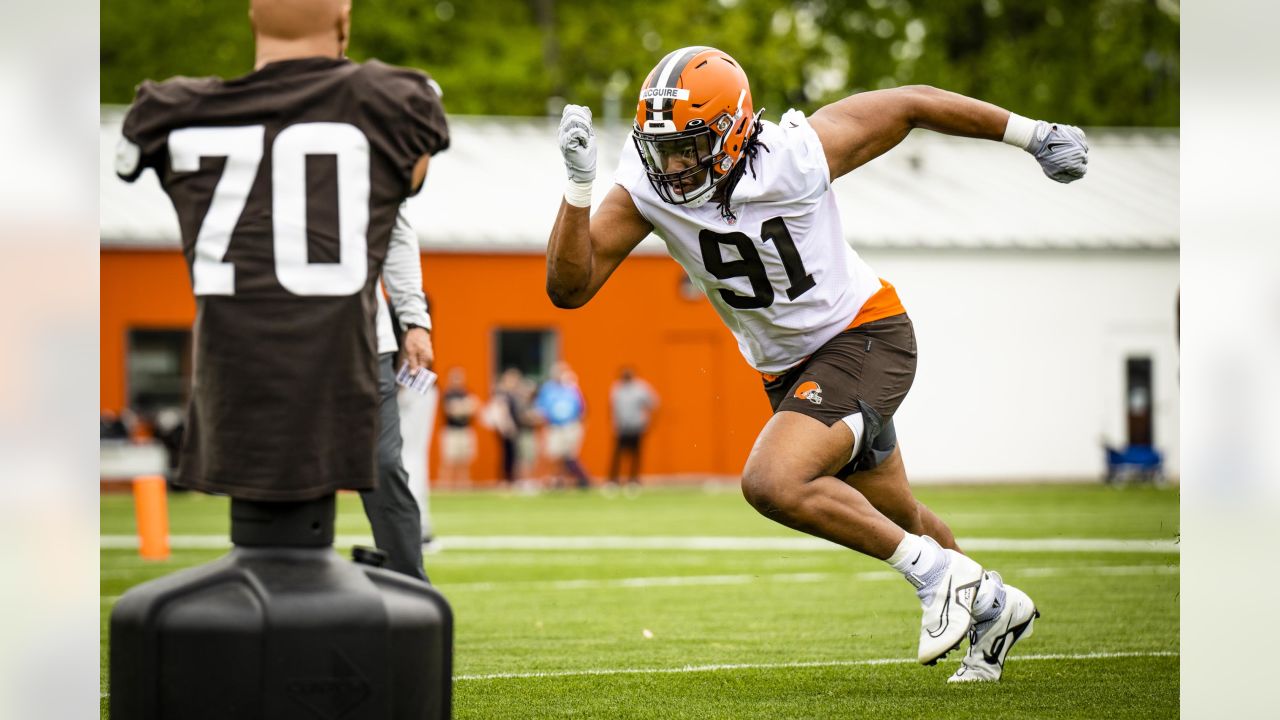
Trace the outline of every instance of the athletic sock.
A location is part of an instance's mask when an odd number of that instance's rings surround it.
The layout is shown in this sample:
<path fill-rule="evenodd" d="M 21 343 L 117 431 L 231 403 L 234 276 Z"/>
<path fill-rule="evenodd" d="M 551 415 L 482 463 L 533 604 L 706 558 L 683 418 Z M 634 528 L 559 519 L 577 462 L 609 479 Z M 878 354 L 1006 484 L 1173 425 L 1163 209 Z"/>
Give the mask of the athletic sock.
<path fill-rule="evenodd" d="M 1002 580 L 997 576 L 984 572 L 983 581 L 979 587 L 973 606 L 973 615 L 975 622 L 986 622 L 998 617 L 1006 601 L 1006 592 Z"/>
<path fill-rule="evenodd" d="M 904 532 L 904 537 L 894 552 L 886 561 L 896 570 L 902 573 L 916 584 L 916 580 L 927 585 L 933 570 L 943 568 L 945 564 L 945 557 L 940 546 L 932 539 Z"/>

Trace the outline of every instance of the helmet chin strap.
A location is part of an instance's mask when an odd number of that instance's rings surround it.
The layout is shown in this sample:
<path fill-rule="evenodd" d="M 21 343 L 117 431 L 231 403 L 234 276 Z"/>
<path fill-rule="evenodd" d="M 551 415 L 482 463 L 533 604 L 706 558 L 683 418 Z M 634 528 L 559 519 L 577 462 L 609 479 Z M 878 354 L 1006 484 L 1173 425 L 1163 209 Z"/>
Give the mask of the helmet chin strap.
<path fill-rule="evenodd" d="M 699 208 L 706 204 L 710 199 L 714 192 L 706 192 L 696 199 L 683 204 L 685 205 L 683 206 L 694 209 Z"/>
<path fill-rule="evenodd" d="M 712 184 L 712 172 L 709 168 L 707 171 L 707 177 L 702 185 L 698 190 L 703 191 L 701 195 L 695 199 L 681 204 L 686 207 L 696 209 L 706 204 L 715 193 L 713 189 L 707 190 Z"/>

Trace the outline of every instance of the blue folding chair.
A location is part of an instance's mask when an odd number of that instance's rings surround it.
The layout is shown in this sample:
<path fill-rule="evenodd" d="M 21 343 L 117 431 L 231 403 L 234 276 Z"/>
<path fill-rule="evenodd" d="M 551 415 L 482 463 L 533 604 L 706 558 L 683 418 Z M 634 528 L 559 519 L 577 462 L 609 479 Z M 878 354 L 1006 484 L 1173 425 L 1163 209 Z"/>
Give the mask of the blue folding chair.
<path fill-rule="evenodd" d="M 1113 484 L 1125 479 L 1158 483 L 1163 479 L 1163 455 L 1150 445 L 1130 445 L 1120 449 L 1105 447 L 1107 469 L 1105 483 Z"/>

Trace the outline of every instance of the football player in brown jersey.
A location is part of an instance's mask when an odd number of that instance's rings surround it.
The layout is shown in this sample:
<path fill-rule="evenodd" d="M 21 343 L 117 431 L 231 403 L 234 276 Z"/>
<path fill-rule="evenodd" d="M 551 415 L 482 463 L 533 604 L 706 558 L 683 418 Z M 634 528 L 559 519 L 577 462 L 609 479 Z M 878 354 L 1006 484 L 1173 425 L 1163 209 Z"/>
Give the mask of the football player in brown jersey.
<path fill-rule="evenodd" d="M 236 79 L 182 77 L 141 84 L 125 122 L 117 159 L 117 174 L 130 182 L 151 167 L 176 208 L 197 306 L 194 340 L 195 370 L 179 483 L 245 501 L 309 501 L 330 497 L 337 489 L 372 490 L 376 485 L 380 372 L 374 323 L 377 286 L 400 203 L 422 186 L 430 156 L 448 148 L 448 130 L 437 87 L 424 73 L 372 61 L 357 63 L 344 58 L 350 31 L 350 4 L 341 0 L 252 0 L 249 13 L 255 36 L 255 70 Z M 431 362 L 430 337 L 420 327 L 404 341 L 419 365 Z"/>

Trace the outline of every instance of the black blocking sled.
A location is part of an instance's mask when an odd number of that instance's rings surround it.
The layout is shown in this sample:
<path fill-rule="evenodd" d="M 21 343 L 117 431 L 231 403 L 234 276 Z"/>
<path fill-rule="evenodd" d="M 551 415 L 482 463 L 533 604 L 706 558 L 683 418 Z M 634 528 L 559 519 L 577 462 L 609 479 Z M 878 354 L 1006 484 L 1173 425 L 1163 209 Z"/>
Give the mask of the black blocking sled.
<path fill-rule="evenodd" d="M 356 562 L 344 560 L 333 551 L 334 497 L 306 503 L 261 503 L 232 500 L 232 539 L 235 547 L 223 558 L 134 587 L 118 600 L 110 621 L 110 716 L 117 720 L 443 720 L 451 716 L 453 618 L 446 600 L 426 583 L 377 567 L 377 552 L 356 552 Z"/>

